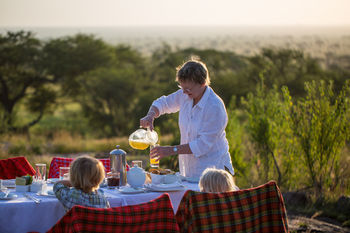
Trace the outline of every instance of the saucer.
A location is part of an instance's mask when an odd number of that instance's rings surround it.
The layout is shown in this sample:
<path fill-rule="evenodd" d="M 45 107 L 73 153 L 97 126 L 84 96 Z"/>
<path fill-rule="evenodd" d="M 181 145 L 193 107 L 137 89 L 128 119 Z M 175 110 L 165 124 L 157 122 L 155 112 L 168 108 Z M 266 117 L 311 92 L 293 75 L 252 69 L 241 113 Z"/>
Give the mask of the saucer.
<path fill-rule="evenodd" d="M 146 191 L 143 188 L 137 189 L 127 186 L 126 187 L 120 188 L 119 191 L 120 193 L 127 194 L 132 194 L 143 193 Z"/>
<path fill-rule="evenodd" d="M 8 197 L 0 197 L 0 200 L 9 200 L 16 199 L 18 196 L 15 194 L 10 193 L 6 196 Z"/>

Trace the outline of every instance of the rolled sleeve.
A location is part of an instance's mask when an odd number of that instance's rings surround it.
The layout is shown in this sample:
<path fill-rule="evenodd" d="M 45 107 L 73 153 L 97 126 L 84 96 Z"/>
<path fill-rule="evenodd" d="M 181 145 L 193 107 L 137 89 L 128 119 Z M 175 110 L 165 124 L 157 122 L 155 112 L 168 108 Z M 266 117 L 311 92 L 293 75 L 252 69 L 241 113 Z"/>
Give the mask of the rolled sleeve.
<path fill-rule="evenodd" d="M 227 123 L 227 115 L 225 109 L 221 109 L 219 106 L 215 106 L 208 111 L 205 117 L 202 122 L 203 122 L 203 126 L 199 130 L 197 138 L 194 140 L 189 142 L 189 145 L 193 154 L 197 158 L 208 153 L 212 148 L 217 140 L 218 136 L 223 134 L 225 130 Z"/>
<path fill-rule="evenodd" d="M 53 190 L 57 199 L 61 201 L 63 203 L 64 207 L 65 205 L 69 200 L 69 194 L 71 191 L 70 187 L 68 187 L 59 182 L 54 184 Z"/>
<path fill-rule="evenodd" d="M 181 102 L 181 97 L 182 99 L 184 94 L 183 94 L 182 90 L 179 90 L 167 96 L 162 96 L 154 101 L 153 101 L 152 105 L 156 107 L 159 111 L 160 115 L 174 113 L 179 111 Z"/>

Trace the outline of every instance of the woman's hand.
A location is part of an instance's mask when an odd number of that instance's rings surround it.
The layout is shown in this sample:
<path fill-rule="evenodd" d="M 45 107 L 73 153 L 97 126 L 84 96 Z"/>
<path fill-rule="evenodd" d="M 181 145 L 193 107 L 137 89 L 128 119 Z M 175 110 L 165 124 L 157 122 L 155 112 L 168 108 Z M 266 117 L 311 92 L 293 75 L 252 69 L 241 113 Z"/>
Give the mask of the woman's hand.
<path fill-rule="evenodd" d="M 150 115 L 146 115 L 146 116 L 140 119 L 140 126 L 143 128 L 148 128 L 152 131 L 154 128 L 153 124 L 154 120 L 154 117 Z"/>
<path fill-rule="evenodd" d="M 174 151 L 172 146 L 158 146 L 153 148 L 150 153 L 150 157 L 154 159 L 159 160 L 165 157 L 170 156 L 176 154 Z"/>
<path fill-rule="evenodd" d="M 159 111 L 156 107 L 152 105 L 149 110 L 146 116 L 140 119 L 140 126 L 144 128 L 148 128 L 152 131 L 154 128 L 154 124 L 153 126 L 154 119 L 158 117 L 159 115 Z"/>

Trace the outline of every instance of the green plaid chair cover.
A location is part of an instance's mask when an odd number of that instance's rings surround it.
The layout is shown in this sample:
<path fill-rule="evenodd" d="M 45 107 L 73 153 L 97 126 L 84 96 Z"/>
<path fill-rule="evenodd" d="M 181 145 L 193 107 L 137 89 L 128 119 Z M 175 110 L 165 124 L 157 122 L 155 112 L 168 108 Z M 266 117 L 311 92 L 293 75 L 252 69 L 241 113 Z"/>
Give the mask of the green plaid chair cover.
<path fill-rule="evenodd" d="M 275 181 L 271 181 L 266 184 L 254 188 L 224 193 L 205 193 L 188 190 L 183 197 L 176 214 L 176 218 L 181 232 L 264 232 L 268 233 L 275 232 L 288 232 L 287 218 L 283 199 L 280 191 Z"/>
<path fill-rule="evenodd" d="M 132 233 L 135 232 L 157 232 L 161 233 L 180 232 L 173 212 L 173 209 L 169 197 L 167 193 L 149 202 L 136 205 L 110 208 L 106 209 L 98 208 L 92 208 L 80 206 L 75 206 L 60 219 L 48 232 L 110 232 Z"/>

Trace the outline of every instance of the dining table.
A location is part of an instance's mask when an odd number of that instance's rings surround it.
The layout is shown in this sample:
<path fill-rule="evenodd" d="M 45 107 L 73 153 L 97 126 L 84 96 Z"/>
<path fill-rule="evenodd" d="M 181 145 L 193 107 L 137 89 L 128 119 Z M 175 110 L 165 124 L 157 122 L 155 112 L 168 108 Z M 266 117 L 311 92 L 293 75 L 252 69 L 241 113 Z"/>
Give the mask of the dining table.
<path fill-rule="evenodd" d="M 64 207 L 52 193 L 53 184 L 48 182 L 45 195 L 32 192 L 17 192 L 13 186 L 7 186 L 11 194 L 17 195 L 17 197 L 9 199 L 0 199 L 0 232 L 4 233 L 43 232 L 47 232 L 65 213 Z M 155 199 L 164 193 L 168 193 L 173 207 L 173 209 L 175 214 L 185 192 L 189 190 L 199 191 L 198 183 L 182 181 L 182 188 L 166 190 L 155 190 L 144 188 L 142 192 L 134 193 L 123 192 L 123 187 L 119 189 L 109 189 L 105 187 L 100 188 L 104 191 L 106 197 L 109 202 L 111 207 L 116 207 L 141 204 Z"/>

